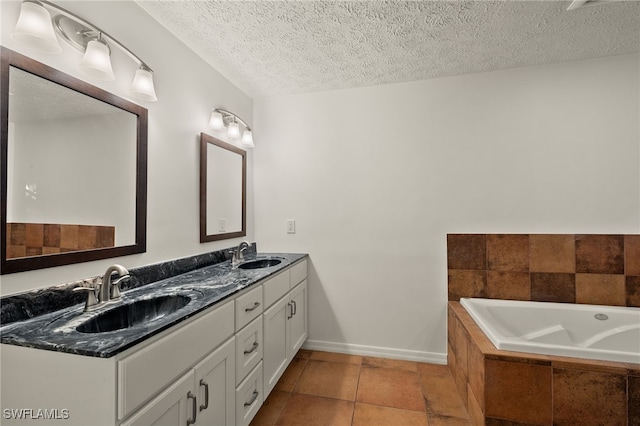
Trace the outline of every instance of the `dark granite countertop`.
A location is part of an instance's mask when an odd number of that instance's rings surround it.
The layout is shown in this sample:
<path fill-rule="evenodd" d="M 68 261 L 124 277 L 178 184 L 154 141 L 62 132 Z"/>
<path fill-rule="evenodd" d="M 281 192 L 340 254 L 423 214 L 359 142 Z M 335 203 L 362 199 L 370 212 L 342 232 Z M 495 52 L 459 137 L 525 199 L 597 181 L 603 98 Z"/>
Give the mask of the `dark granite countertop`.
<path fill-rule="evenodd" d="M 261 254 L 245 256 L 245 261 L 263 258 L 279 258 L 283 261 L 275 266 L 255 270 L 232 269 L 229 260 L 151 283 L 122 292 L 122 302 L 100 308 L 92 312 L 83 312 L 84 304 L 76 305 L 5 325 L 0 328 L 0 339 L 1 343 L 103 358 L 111 357 L 228 298 L 242 290 L 255 285 L 306 257 L 306 254 Z M 183 295 L 191 298 L 188 304 L 180 309 L 165 316 L 126 329 L 95 333 L 84 333 L 76 330 L 77 326 L 107 310 L 122 304 L 127 304 L 140 299 L 149 299 L 166 295 Z"/>

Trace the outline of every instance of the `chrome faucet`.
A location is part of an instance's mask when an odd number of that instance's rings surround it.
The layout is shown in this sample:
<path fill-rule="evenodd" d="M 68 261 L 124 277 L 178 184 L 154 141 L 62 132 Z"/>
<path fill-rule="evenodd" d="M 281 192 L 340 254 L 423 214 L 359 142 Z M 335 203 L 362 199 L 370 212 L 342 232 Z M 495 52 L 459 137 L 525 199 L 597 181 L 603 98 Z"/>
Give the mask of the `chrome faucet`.
<path fill-rule="evenodd" d="M 232 255 L 232 269 L 236 269 L 240 263 L 244 261 L 244 258 L 243 251 L 249 248 L 250 244 L 246 241 L 242 241 L 237 247 L 236 249 L 229 251 Z"/>
<path fill-rule="evenodd" d="M 88 295 L 84 310 L 85 312 L 94 310 L 110 302 L 120 298 L 120 283 L 129 278 L 129 272 L 123 266 L 115 264 L 111 266 L 107 269 L 98 286 L 99 290 L 99 295 L 96 290 L 97 290 L 95 285 L 85 285 L 73 288 L 73 291 L 87 291 Z M 119 273 L 119 278 L 113 281 L 111 280 L 113 271 Z M 85 280 L 85 284 L 87 284 L 87 280 Z"/>
<path fill-rule="evenodd" d="M 108 267 L 103 277 L 101 287 L 100 285 L 99 305 L 106 303 L 112 300 L 119 299 L 120 297 L 120 288 L 119 286 L 122 281 L 129 278 L 129 273 L 125 267 L 115 264 L 109 267 Z M 111 277 L 113 272 L 117 272 L 119 274 L 119 278 L 112 282 Z"/>

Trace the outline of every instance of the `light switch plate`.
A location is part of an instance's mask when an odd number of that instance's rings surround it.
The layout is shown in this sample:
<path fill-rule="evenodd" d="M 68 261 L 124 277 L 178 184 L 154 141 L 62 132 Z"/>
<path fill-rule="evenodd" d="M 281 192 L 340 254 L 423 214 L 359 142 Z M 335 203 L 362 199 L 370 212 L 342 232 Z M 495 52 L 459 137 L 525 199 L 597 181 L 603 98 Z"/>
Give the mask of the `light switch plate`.
<path fill-rule="evenodd" d="M 295 221 L 294 219 L 290 219 L 286 221 L 287 225 L 287 233 L 290 234 L 294 234 L 296 233 L 295 226 Z"/>

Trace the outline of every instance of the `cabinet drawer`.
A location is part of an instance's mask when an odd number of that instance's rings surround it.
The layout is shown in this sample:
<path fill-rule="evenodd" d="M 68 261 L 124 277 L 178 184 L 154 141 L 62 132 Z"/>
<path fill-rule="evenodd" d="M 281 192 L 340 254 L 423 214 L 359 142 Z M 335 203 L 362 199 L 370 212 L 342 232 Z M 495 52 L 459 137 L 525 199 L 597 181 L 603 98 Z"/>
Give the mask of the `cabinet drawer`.
<path fill-rule="evenodd" d="M 263 284 L 264 290 L 264 301 L 265 309 L 267 308 L 286 294 L 290 289 L 290 271 L 289 269 L 271 278 Z"/>
<path fill-rule="evenodd" d="M 241 329 L 250 322 L 257 317 L 263 312 L 263 305 L 262 286 L 260 285 L 235 299 L 236 324 L 235 329 L 237 331 Z"/>
<path fill-rule="evenodd" d="M 260 362 L 250 373 L 240 385 L 236 388 L 236 426 L 245 426 L 249 424 L 263 403 L 262 362 Z"/>
<path fill-rule="evenodd" d="M 233 325 L 234 305 L 231 301 L 211 311 L 203 314 L 179 329 L 150 344 L 118 362 L 118 413 L 120 420 L 126 416 L 184 372 L 185 368 L 194 364 L 233 334 Z"/>
<path fill-rule="evenodd" d="M 297 285 L 305 279 L 307 278 L 307 261 L 306 259 L 291 267 L 290 271 L 291 277 L 291 289 Z"/>
<path fill-rule="evenodd" d="M 240 383 L 257 364 L 261 361 L 263 354 L 263 322 L 262 315 L 261 315 L 236 334 L 236 385 Z"/>

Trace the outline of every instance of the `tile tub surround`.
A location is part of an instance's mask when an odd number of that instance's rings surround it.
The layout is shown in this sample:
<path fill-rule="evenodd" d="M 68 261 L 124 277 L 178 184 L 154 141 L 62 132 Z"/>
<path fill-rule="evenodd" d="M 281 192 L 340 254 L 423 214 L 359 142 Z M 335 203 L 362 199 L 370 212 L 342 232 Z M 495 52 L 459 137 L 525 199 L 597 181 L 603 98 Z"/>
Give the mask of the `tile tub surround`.
<path fill-rule="evenodd" d="M 447 234 L 448 285 L 448 299 L 455 302 L 462 297 L 476 297 L 500 299 L 591 304 L 640 307 L 640 235 L 550 234 Z"/>
<path fill-rule="evenodd" d="M 125 329 L 99 333 L 81 333 L 75 329 L 80 323 L 100 313 L 102 309 L 93 312 L 83 313 L 83 304 L 47 313 L 24 320 L 11 323 L 0 328 L 0 343 L 9 344 L 97 357 L 108 358 L 204 310 L 242 290 L 247 288 L 307 257 L 307 254 L 257 254 L 258 259 L 264 256 L 282 258 L 282 263 L 273 267 L 253 270 L 231 269 L 230 260 L 194 270 L 122 292 L 123 304 L 139 299 L 171 294 L 181 294 L 189 296 L 191 300 L 185 307 L 160 319 Z M 246 256 L 247 260 L 255 259 L 255 255 Z"/>
<path fill-rule="evenodd" d="M 541 425 L 563 424 L 598 425 L 640 425 L 640 366 L 635 364 L 531 354 L 497 350 L 459 302 L 450 301 L 448 309 L 448 363 L 458 390 L 466 406 L 474 425 L 500 425 L 504 424 Z"/>

